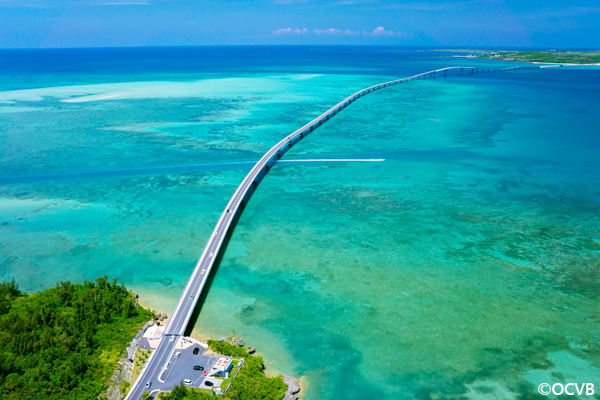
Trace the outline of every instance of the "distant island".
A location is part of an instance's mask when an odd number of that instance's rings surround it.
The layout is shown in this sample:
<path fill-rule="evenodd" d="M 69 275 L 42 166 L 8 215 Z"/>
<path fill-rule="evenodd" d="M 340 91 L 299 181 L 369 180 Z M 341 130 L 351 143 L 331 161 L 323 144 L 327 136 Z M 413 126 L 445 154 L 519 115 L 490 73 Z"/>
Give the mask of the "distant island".
<path fill-rule="evenodd" d="M 158 327 L 167 315 L 154 313 L 138 305 L 136 295 L 114 280 L 102 277 L 92 282 L 87 280 L 82 284 L 61 282 L 54 288 L 31 294 L 23 293 L 14 281 L 0 282 L 0 398 L 8 400 L 41 398 L 50 399 L 122 399 L 150 356 L 151 350 L 139 347 L 140 339 L 149 328 Z M 234 337 L 208 342 L 208 351 L 217 357 L 226 356 L 234 359 L 234 373 L 222 382 L 228 390 L 217 397 L 211 390 L 191 388 L 179 384 L 169 393 L 161 393 L 158 398 L 166 400 L 190 400 L 216 398 L 227 400 L 257 399 L 270 400 L 297 399 L 295 381 L 292 377 L 265 377 L 262 358 L 253 354 L 254 348 L 245 349 L 240 345 L 241 339 Z M 147 391 L 142 398 L 154 398 Z"/>
<path fill-rule="evenodd" d="M 435 51 L 470 53 L 465 57 L 482 58 L 487 59 L 528 62 L 562 64 L 600 64 L 600 50 L 596 51 L 578 51 L 556 50 L 525 50 L 521 51 L 517 50 L 493 50 L 471 49 L 440 49 Z"/>

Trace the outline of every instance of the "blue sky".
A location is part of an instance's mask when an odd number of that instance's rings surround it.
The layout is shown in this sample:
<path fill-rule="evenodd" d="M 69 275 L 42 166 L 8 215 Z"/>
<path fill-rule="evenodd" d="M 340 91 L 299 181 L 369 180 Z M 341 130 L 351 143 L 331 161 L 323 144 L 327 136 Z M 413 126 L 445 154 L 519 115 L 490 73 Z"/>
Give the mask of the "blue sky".
<path fill-rule="evenodd" d="M 252 1 L 216 0 L 0 0 L 0 47 L 58 47 L 113 46 L 264 44 L 365 44 L 463 47 L 467 46 L 573 48 L 600 48 L 600 0 L 445 0 L 441 1 L 335 0 L 258 0 Z"/>

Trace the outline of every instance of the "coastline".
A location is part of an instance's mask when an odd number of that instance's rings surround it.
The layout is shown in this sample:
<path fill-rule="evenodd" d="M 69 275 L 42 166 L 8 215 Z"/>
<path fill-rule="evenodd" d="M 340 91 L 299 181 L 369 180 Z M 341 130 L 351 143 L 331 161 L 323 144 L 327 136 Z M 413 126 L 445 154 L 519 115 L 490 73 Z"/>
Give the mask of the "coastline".
<path fill-rule="evenodd" d="M 437 51 L 451 53 L 470 53 L 466 54 L 451 55 L 455 58 L 480 59 L 496 61 L 511 61 L 538 64 L 558 65 L 567 66 L 600 66 L 600 51 L 596 50 L 513 50 L 471 49 L 436 49 L 432 51 Z"/>
<path fill-rule="evenodd" d="M 496 60 L 501 61 L 523 62 L 535 64 L 562 66 L 600 66 L 600 63 L 569 63 L 553 62 L 531 61 L 514 60 L 512 59 L 497 58 Z M 454 55 L 450 57 L 456 58 L 477 59 L 491 59 L 488 57 L 478 56 L 469 54 L 471 55 Z"/>
<path fill-rule="evenodd" d="M 132 290 L 131 292 L 137 296 L 137 301 L 140 306 L 156 314 L 163 313 L 167 315 L 167 318 L 163 320 L 163 324 L 168 323 L 169 313 L 165 310 L 150 305 L 146 299 L 138 292 Z M 207 343 L 210 340 L 218 340 L 213 336 L 195 326 L 194 326 L 190 335 L 190 337 L 203 343 Z M 264 372 L 265 376 L 271 378 L 279 376 L 285 377 L 286 375 L 279 370 L 270 363 L 269 364 L 269 368 L 265 368 Z M 297 378 L 300 388 L 300 393 L 305 394 L 309 384 L 307 377 L 303 375 L 304 376 L 294 377 Z M 265 359 L 265 355 L 259 351 L 261 350 L 256 350 L 254 354 Z"/>
<path fill-rule="evenodd" d="M 527 61 L 534 64 L 554 65 L 559 66 L 561 65 L 564 66 L 600 66 L 600 63 L 567 63 L 549 62 L 531 61 Z M 509 61 L 507 60 L 502 60 L 505 61 Z"/>
<path fill-rule="evenodd" d="M 155 307 L 150 305 L 148 301 L 144 299 L 140 293 L 133 291 L 138 296 L 137 300 L 139 305 L 144 308 L 156 314 L 162 313 L 167 315 L 167 317 L 164 321 L 164 325 L 168 322 L 169 318 L 169 314 L 167 310 Z M 190 337 L 202 342 L 205 343 L 210 339 L 214 339 L 214 337 L 206 332 L 200 330 L 196 327 L 194 327 L 191 332 Z"/>

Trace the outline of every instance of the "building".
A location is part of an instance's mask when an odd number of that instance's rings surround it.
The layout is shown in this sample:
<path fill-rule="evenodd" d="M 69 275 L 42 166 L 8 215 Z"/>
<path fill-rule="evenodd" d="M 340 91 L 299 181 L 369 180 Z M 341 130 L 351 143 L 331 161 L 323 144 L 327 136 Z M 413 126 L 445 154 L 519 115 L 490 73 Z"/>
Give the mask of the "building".
<path fill-rule="evenodd" d="M 226 357 L 220 357 L 215 363 L 212 367 L 210 371 L 209 376 L 228 378 L 230 372 L 232 368 L 232 358 Z"/>

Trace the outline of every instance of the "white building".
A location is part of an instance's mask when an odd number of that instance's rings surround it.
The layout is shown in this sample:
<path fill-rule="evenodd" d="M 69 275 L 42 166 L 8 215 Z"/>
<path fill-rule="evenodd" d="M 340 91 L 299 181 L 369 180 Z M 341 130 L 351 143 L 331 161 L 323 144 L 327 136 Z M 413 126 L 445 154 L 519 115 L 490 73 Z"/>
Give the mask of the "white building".
<path fill-rule="evenodd" d="M 232 368 L 232 359 L 227 357 L 220 357 L 217 361 L 212 367 L 210 371 L 209 376 L 215 376 L 227 378 L 229 377 L 229 373 Z"/>

